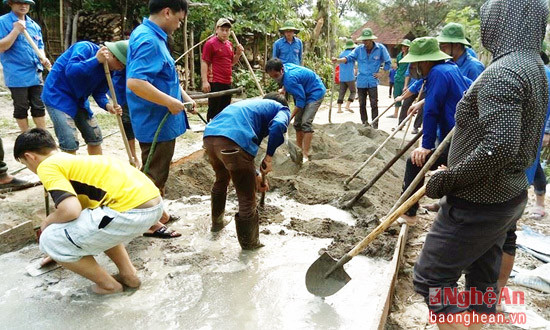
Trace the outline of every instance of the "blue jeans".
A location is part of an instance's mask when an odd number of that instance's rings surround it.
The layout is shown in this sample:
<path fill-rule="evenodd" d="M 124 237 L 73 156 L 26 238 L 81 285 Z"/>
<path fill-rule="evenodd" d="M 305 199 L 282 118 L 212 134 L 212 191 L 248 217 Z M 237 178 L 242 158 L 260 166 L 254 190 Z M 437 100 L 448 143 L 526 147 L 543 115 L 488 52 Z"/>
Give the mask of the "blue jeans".
<path fill-rule="evenodd" d="M 78 150 L 79 144 L 77 130 L 79 131 L 87 144 L 93 146 L 102 144 L 102 134 L 94 116 L 90 117 L 86 109 L 78 109 L 76 116 L 73 118 L 64 112 L 47 105 L 45 106 L 54 125 L 54 128 L 59 144 L 61 150 L 70 152 Z"/>

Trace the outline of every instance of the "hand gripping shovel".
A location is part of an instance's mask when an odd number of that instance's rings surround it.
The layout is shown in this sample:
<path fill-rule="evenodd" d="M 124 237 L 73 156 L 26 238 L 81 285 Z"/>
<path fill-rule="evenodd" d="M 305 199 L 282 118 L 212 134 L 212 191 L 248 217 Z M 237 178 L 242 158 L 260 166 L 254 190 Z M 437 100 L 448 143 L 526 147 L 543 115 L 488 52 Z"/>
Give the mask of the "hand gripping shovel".
<path fill-rule="evenodd" d="M 337 261 L 330 256 L 326 251 L 311 265 L 306 274 L 306 286 L 309 292 L 317 296 L 326 297 L 334 294 L 347 284 L 352 279 L 344 270 L 343 265 L 348 262 L 366 248 L 366 246 L 374 240 L 377 236 L 383 232 L 400 216 L 421 198 L 425 193 L 426 188 L 424 186 L 413 195 L 398 208 L 393 212 L 375 229 L 349 252 Z"/>

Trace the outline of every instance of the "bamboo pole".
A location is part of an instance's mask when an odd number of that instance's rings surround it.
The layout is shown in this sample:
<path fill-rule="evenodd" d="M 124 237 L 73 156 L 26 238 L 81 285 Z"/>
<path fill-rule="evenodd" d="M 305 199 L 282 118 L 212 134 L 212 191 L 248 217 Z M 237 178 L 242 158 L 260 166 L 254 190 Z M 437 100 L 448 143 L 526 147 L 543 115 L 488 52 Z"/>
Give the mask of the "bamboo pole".
<path fill-rule="evenodd" d="M 194 51 L 195 50 L 191 49 L 190 56 L 190 88 L 193 89 L 195 88 L 194 79 L 195 81 L 195 62 Z M 194 30 L 191 30 L 190 33 L 190 45 L 193 45 L 194 43 Z"/>
<path fill-rule="evenodd" d="M 188 79 L 189 65 L 188 46 L 187 25 L 188 23 L 187 14 L 184 19 L 183 28 L 183 35 L 184 43 L 183 41 L 184 47 L 184 53 L 186 54 L 184 58 L 184 71 L 183 75 L 184 79 L 184 87 L 183 85 L 184 90 L 188 90 Z"/>
<path fill-rule="evenodd" d="M 60 9 L 59 7 L 60 17 L 59 25 L 60 33 L 60 44 L 61 52 L 63 52 L 64 48 L 64 32 L 63 28 L 64 22 L 64 16 L 63 18 L 64 13 L 63 2 L 65 0 L 59 0 Z"/>

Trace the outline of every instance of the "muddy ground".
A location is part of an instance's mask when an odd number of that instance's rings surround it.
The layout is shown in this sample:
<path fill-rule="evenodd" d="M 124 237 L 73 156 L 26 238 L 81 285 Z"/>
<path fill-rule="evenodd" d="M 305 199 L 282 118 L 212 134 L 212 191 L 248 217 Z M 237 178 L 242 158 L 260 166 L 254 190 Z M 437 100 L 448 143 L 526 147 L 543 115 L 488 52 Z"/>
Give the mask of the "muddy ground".
<path fill-rule="evenodd" d="M 401 160 L 348 212 L 336 213 L 334 209 L 324 212 L 333 216 L 324 216 L 323 206 L 328 205 L 337 207 L 350 198 L 377 173 L 379 169 L 393 157 L 400 140 L 393 140 L 345 190 L 343 182 L 378 146 L 388 135 L 391 124 L 385 117 L 380 130 L 367 129 L 358 124 L 358 113 L 339 115 L 334 124 L 328 124 L 325 119 L 316 120 L 316 135 L 313 143 L 312 160 L 298 167 L 288 157 L 286 146 L 281 146 L 274 157 L 274 171 L 268 175 L 272 191 L 267 194 L 266 206 L 261 213 L 261 236 L 265 242 L 276 244 L 281 237 L 285 243 L 292 237 L 315 238 L 323 239 L 322 244 L 316 245 L 316 255 L 326 250 L 338 259 L 374 228 L 399 196 L 405 161 Z M 139 237 L 129 245 L 130 254 L 139 269 L 154 280 L 179 274 L 158 274 L 158 265 L 163 265 L 177 270 L 187 266 L 193 269 L 206 269 L 215 265 L 215 258 L 228 253 L 220 251 L 220 243 L 211 242 L 197 251 L 196 244 L 203 245 L 208 228 L 208 195 L 214 176 L 210 166 L 201 151 L 201 125 L 198 118 L 190 118 L 194 132 L 190 132 L 178 139 L 175 160 L 190 155 L 183 163 L 174 164 L 166 192 L 170 209 L 177 213 L 182 203 L 196 208 L 201 215 L 190 224 L 184 218 L 195 214 L 185 210 L 180 210 L 183 220 L 171 225 L 185 233 L 192 233 L 183 245 L 174 241 L 154 242 Z M 431 328 L 427 321 L 427 309 L 423 301 L 412 289 L 412 269 L 435 214 L 424 214 L 417 226 L 410 228 L 404 263 L 401 267 L 388 324 L 388 329 L 414 329 Z M 23 192 L 9 193 L 0 197 L 1 228 L 30 218 L 35 220 L 43 208 L 42 187 L 36 187 Z M 6 150 L 10 172 L 22 167 L 11 158 L 11 147 L 17 134 L 17 128 L 11 116 L 11 100 L 0 96 L 0 129 Z M 393 253 L 398 226 L 390 229 L 368 247 L 362 254 L 382 260 L 389 260 Z M 521 287 L 511 287 L 515 290 L 525 290 L 528 307 L 550 320 L 549 296 Z M 36 285 L 38 290 L 56 292 L 55 285 L 64 281 L 82 286 L 85 281 L 79 280 L 66 271 L 57 271 Z M 119 134 L 104 138 L 104 153 L 126 159 Z M 116 131 L 116 123 L 110 116 L 99 111 L 104 137 Z M 524 268 L 533 268 L 541 263 L 530 256 L 518 251 L 517 262 Z M 550 220 L 532 221 L 526 218 L 522 222 L 550 235 Z M 39 256 L 35 247 L 22 250 L 16 255 L 31 259 Z M 143 252 L 150 251 L 169 251 L 160 261 L 156 261 Z M 230 187 L 229 199 L 233 206 L 228 208 L 228 216 L 234 214 L 235 193 Z M 232 231 L 225 235 L 229 237 L 224 248 L 237 244 Z M 63 292 L 57 299 L 70 302 L 74 297 Z M 36 179 L 27 169 L 18 174 L 25 178 Z M 327 108 L 323 107 L 316 118 L 326 118 Z M 311 208 L 297 207 L 295 201 L 312 206 Z M 192 296 L 177 296 L 181 299 L 197 299 Z M 76 300 L 81 300 L 83 294 L 76 292 Z M 161 301 L 174 305 L 173 300 Z M 258 154 L 263 155 L 265 144 Z M 176 290 L 176 281 L 170 289 Z M 235 260 L 228 260 L 230 266 Z M 82 148 L 79 153 L 86 153 Z"/>

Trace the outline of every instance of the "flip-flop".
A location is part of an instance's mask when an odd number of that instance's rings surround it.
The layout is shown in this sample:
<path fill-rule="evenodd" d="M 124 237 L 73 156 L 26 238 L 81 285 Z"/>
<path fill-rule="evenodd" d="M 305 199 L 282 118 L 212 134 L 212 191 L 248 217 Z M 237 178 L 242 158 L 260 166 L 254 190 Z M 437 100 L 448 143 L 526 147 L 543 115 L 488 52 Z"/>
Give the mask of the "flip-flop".
<path fill-rule="evenodd" d="M 544 218 L 545 214 L 546 215 L 544 207 L 538 206 L 533 206 L 529 211 L 529 218 L 534 220 L 538 220 Z"/>
<path fill-rule="evenodd" d="M 143 236 L 148 237 L 167 239 L 179 237 L 181 236 L 181 233 L 177 233 L 176 231 L 172 230 L 171 230 L 166 226 L 162 226 L 162 227 L 158 229 L 152 233 L 144 233 Z"/>
<path fill-rule="evenodd" d="M 0 190 L 5 189 L 18 187 L 27 185 L 31 184 L 30 182 L 16 178 L 15 176 L 9 183 L 1 184 L 0 185 Z"/>

